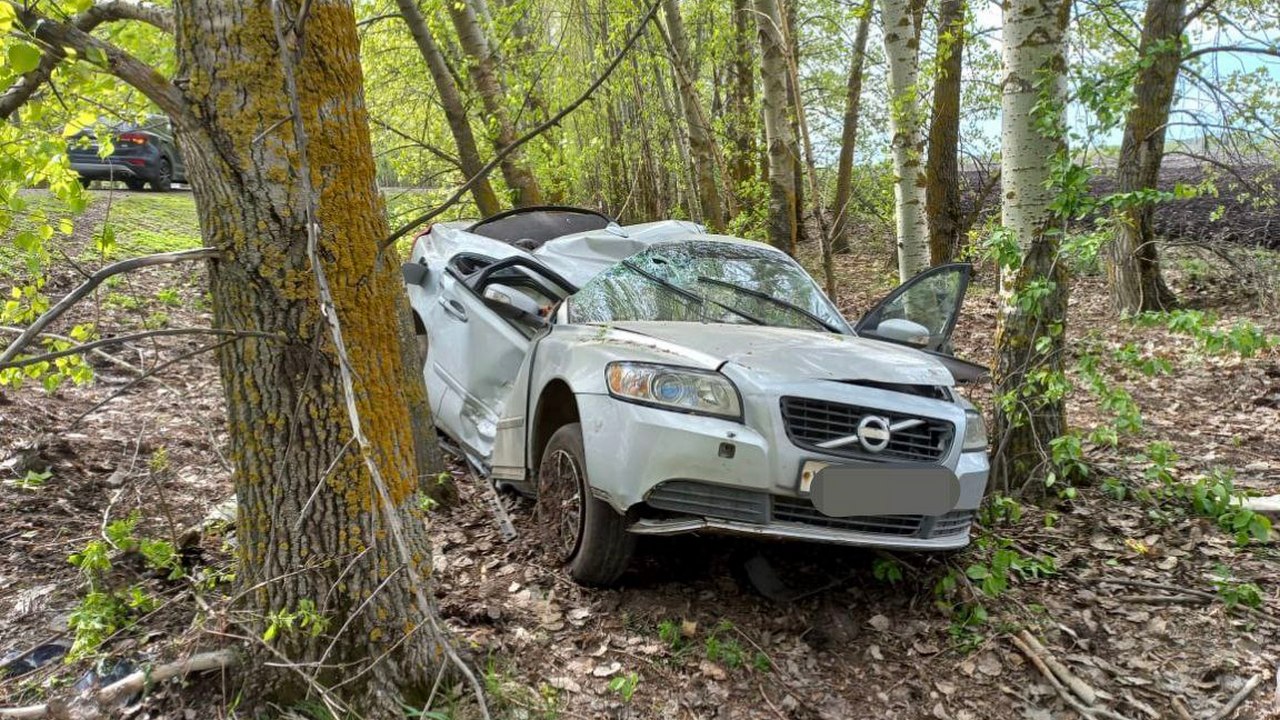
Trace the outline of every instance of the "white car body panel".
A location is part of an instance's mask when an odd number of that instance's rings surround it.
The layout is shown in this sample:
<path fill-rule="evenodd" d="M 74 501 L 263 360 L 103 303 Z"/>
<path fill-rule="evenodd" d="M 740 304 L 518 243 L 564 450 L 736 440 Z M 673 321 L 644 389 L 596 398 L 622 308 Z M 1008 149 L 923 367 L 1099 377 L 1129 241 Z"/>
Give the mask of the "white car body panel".
<path fill-rule="evenodd" d="M 968 542 L 968 521 L 982 500 L 989 467 L 985 451 L 962 452 L 968 403 L 952 391 L 954 380 L 946 366 L 926 353 L 881 341 L 827 332 L 767 326 L 681 322 L 569 323 L 564 302 L 549 326 L 527 335 L 501 317 L 446 267 L 459 252 L 499 259 L 518 256 L 535 259 L 579 287 L 618 262 L 656 244 L 694 239 L 741 243 L 748 241 L 706 234 L 688 222 L 666 221 L 625 227 L 617 226 L 556 238 L 530 251 L 450 225 L 438 225 L 415 241 L 410 260 L 428 267 L 422 284 L 407 284 L 411 303 L 430 337 L 424 373 L 435 424 L 462 447 L 469 459 L 497 480 L 521 485 L 537 472 L 535 426 L 547 388 L 566 387 L 572 393 L 583 434 L 591 491 L 619 512 L 635 516 L 632 532 L 658 534 L 705 530 L 891 548 L 938 549 L 961 547 Z M 954 532 L 936 537 L 922 530 L 911 536 L 868 531 L 860 526 L 834 527 L 820 517 L 811 522 L 746 523 L 723 517 L 652 517 L 638 511 L 658 486 L 669 481 L 689 481 L 716 488 L 755 492 L 774 503 L 805 502 L 800 473 L 806 462 L 819 461 L 852 465 L 865 462 L 801 447 L 790 440 L 779 399 L 784 397 L 809 398 L 942 421 L 955 427 L 953 442 L 936 464 L 953 471 L 961 484 Z M 649 362 L 720 372 L 736 385 L 744 408 L 741 421 L 685 413 L 622 401 L 608 392 L 605 369 L 613 361 Z M 918 396 L 857 382 L 936 387 L 945 398 Z M 927 518 L 922 526 L 949 522 L 942 518 Z M 724 457 L 726 444 L 733 447 L 732 457 Z"/>

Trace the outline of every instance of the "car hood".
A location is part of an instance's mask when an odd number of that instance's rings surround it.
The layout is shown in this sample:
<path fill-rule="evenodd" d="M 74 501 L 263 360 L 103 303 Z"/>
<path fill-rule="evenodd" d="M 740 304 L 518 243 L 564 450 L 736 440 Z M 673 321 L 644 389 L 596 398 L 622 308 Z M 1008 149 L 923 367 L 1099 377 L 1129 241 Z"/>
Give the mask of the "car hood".
<path fill-rule="evenodd" d="M 609 327 L 652 337 L 706 354 L 754 371 L 785 376 L 829 380 L 862 380 L 875 382 L 949 386 L 954 384 L 953 376 L 942 363 L 922 352 L 888 343 L 846 335 L 797 329 L 749 325 L 709 324 L 682 322 L 613 322 Z"/>

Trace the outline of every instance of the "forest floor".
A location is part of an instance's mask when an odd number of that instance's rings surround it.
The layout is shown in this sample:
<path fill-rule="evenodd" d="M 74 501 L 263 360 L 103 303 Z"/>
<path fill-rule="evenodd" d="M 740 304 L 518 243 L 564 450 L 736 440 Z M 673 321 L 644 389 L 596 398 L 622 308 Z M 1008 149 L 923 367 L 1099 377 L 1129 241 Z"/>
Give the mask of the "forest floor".
<path fill-rule="evenodd" d="M 1280 543 L 1239 540 L 1224 527 L 1243 515 L 1229 503 L 1205 510 L 1229 476 L 1237 489 L 1280 494 L 1280 347 L 1262 348 L 1254 331 L 1280 335 L 1280 308 L 1242 283 L 1217 256 L 1184 254 L 1169 261 L 1170 283 L 1194 312 L 1123 324 L 1110 317 L 1102 275 L 1081 267 L 1072 286 L 1068 334 L 1074 390 L 1068 395 L 1069 423 L 1084 434 L 1128 420 L 1115 445 L 1086 440 L 1060 464 L 1077 472 L 1054 486 L 1041 503 L 1002 503 L 984 514 L 972 549 L 947 556 L 877 553 L 822 546 L 690 537 L 643 541 L 636 566 L 617 590 L 585 589 L 543 564 L 523 541 L 503 542 L 480 487 L 459 472 L 460 505 L 433 511 L 436 591 L 444 619 L 476 659 L 497 716 L 529 718 L 1077 718 L 1015 642 L 1020 630 L 1031 630 L 1052 656 L 1097 693 L 1096 706 L 1123 718 L 1210 718 L 1252 679 L 1258 680 L 1232 718 L 1280 716 Z M 123 365 L 93 356 L 94 382 L 47 392 L 34 382 L 0 396 L 0 707 L 74 695 L 74 684 L 226 643 L 225 580 L 233 565 L 223 521 L 187 534 L 232 494 L 218 369 L 208 353 L 175 364 L 127 389 L 136 368 L 150 368 L 202 347 L 201 340 L 168 339 L 109 351 Z M 47 292 L 62 295 L 103 260 L 91 240 L 108 217 L 119 226 L 113 257 L 198 245 L 190 194 L 99 193 L 50 268 Z M 95 651 L 72 662 L 38 662 L 69 645 L 68 617 L 93 618 L 83 574 L 67 560 L 135 513 L 131 536 L 183 543 L 187 578 L 167 580 L 127 554 L 114 557 L 98 589 L 137 586 L 146 598 Z M 62 325 L 94 321 L 104 334 L 145 327 L 206 325 L 211 321 L 203 273 L 195 265 L 147 268 L 103 289 Z M 136 718 L 211 718 L 236 716 L 234 679 L 214 677 L 160 684 L 121 713 Z M 894 284 L 886 245 L 876 241 L 839 260 L 841 308 L 855 318 Z M 979 265 L 956 339 L 958 354 L 983 363 L 990 359 L 996 307 L 994 271 Z M 754 587 L 744 566 L 762 556 L 794 597 L 770 600 Z M 528 504 L 510 502 L 518 530 L 528 530 Z M 990 409 L 989 387 L 971 389 L 975 402 Z M 1139 428 L 1121 396 L 1124 389 L 1142 415 Z M 1275 255 L 1252 254 L 1250 263 L 1280 263 Z M 6 279 L 21 268 L 0 254 Z M 321 718 L 311 706 L 281 710 Z M 462 702 L 457 717 L 475 716 Z"/>

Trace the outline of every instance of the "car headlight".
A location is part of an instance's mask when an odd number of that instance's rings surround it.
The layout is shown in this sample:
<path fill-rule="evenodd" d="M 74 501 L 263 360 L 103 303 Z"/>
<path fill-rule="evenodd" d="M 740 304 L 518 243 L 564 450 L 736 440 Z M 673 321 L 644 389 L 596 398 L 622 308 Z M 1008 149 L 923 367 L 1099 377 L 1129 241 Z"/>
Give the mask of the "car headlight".
<path fill-rule="evenodd" d="M 968 408 L 965 412 L 966 420 L 962 451 L 986 451 L 988 443 L 984 418 L 980 411 Z"/>
<path fill-rule="evenodd" d="M 622 400 L 674 410 L 739 420 L 742 414 L 738 391 L 730 380 L 717 372 L 647 363 L 613 362 L 607 366 L 608 387 L 611 395 Z"/>

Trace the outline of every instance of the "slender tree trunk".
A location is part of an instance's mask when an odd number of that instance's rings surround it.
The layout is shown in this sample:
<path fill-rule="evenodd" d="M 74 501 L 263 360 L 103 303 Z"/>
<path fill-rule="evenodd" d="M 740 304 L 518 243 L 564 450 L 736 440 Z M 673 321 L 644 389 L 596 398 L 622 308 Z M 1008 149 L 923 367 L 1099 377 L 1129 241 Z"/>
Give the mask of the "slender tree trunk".
<path fill-rule="evenodd" d="M 728 129 L 732 151 L 729 166 L 732 188 L 741 203 L 749 202 L 743 192 L 744 186 L 755 177 L 756 140 L 757 127 L 754 97 L 754 54 L 752 38 L 751 7 L 749 0 L 732 0 L 734 53 L 731 68 L 732 79 L 728 90 L 727 107 L 729 116 Z"/>
<path fill-rule="evenodd" d="M 872 13 L 872 0 L 866 0 L 861 9 L 847 82 L 840 150 L 837 163 L 837 173 L 835 197 L 833 206 L 834 220 L 830 244 L 833 255 L 850 251 L 849 226 L 853 162 L 857 141 L 860 115 L 864 60 Z"/>
<path fill-rule="evenodd" d="M 793 255 L 797 252 L 797 233 L 798 199 L 795 180 L 794 163 L 798 156 L 796 141 L 788 115 L 787 79 L 789 75 L 785 41 L 782 31 L 782 18 L 776 0 L 754 0 L 760 40 L 762 61 L 763 99 L 762 106 L 768 151 L 769 215 L 768 240 L 774 246 Z"/>
<path fill-rule="evenodd" d="M 714 233 L 724 230 L 724 216 L 715 174 L 717 154 L 710 128 L 702 112 L 690 61 L 689 46 L 677 0 L 663 0 L 663 5 L 672 55 L 671 59 L 688 129 L 688 138 L 692 160 L 694 164 L 694 182 L 703 221 Z"/>
<path fill-rule="evenodd" d="M 912 5 L 906 0 L 881 0 L 883 32 L 889 79 L 889 109 L 894 176 L 895 220 L 900 280 L 905 281 L 929 266 L 928 230 L 925 212 L 925 176 L 922 162 L 921 117 L 918 99 L 918 48 L 919 28 L 915 25 Z"/>
<path fill-rule="evenodd" d="M 1180 67 L 1182 47 L 1181 39 L 1187 0 L 1148 0 L 1139 52 L 1143 60 L 1135 81 L 1134 101 L 1127 116 L 1117 168 L 1119 192 L 1126 193 L 1156 189 L 1163 157 L 1166 129 Z M 1163 280 L 1154 228 L 1154 204 L 1150 202 L 1132 203 L 1119 211 L 1114 238 L 1110 248 L 1110 275 L 1113 306 L 1121 315 L 1165 309 L 1175 304 L 1176 299 Z"/>
<path fill-rule="evenodd" d="M 448 0 L 446 4 L 458 34 L 460 44 L 468 59 L 468 70 L 474 86 L 480 97 L 492 129 L 494 150 L 499 153 L 514 143 L 517 138 L 515 127 L 509 116 L 506 104 L 507 92 L 498 74 L 497 62 L 480 15 L 487 12 L 487 5 L 480 4 L 478 0 Z M 524 161 L 520 151 L 509 153 L 500 164 L 504 180 L 515 195 L 515 205 L 520 206 L 538 205 L 543 201 L 538 182 Z"/>
<path fill-rule="evenodd" d="M 935 265 L 951 262 L 960 244 L 959 232 L 961 221 L 958 162 L 962 61 L 965 38 L 965 0 L 941 0 L 938 11 L 938 55 L 932 102 L 932 116 L 928 140 L 926 208 L 931 263 Z"/>
<path fill-rule="evenodd" d="M 445 59 L 434 39 L 417 5 L 415 0 L 397 0 L 400 13 L 411 33 L 428 68 L 438 92 L 444 114 L 457 149 L 460 166 L 464 175 L 469 179 L 477 175 L 484 165 L 467 116 L 463 100 Z M 501 211 L 501 205 L 489 181 L 486 177 L 473 184 L 471 193 L 481 215 L 489 216 Z"/>
<path fill-rule="evenodd" d="M 791 170 L 796 197 L 793 222 L 796 229 L 797 243 L 804 242 L 809 238 L 804 220 L 805 194 L 805 169 L 800 147 L 801 129 L 801 121 L 798 108 L 802 106 L 798 75 L 788 72 L 786 85 L 788 100 L 787 118 L 790 125 L 791 134 L 796 140 L 791 161 Z M 799 0 L 777 0 L 781 5 L 783 23 L 781 27 L 786 39 L 785 48 L 788 65 L 798 65 L 800 61 L 800 45 L 798 31 L 798 10 Z"/>
<path fill-rule="evenodd" d="M 1003 5 L 1002 154 L 1002 223 L 1018 245 L 1020 261 L 1002 268 L 1001 287 L 1002 306 L 997 320 L 994 378 L 996 390 L 996 452 L 993 487 L 1004 490 L 1019 489 L 1046 472 L 1051 442 L 1065 431 L 1065 408 L 1060 394 L 1052 393 L 1043 377 L 1062 373 L 1067 297 L 1067 276 L 1059 257 L 1060 230 L 1050 205 L 1056 194 L 1051 171 L 1056 156 L 1065 154 L 1064 34 L 1070 14 L 1070 0 L 1005 0 Z"/>

